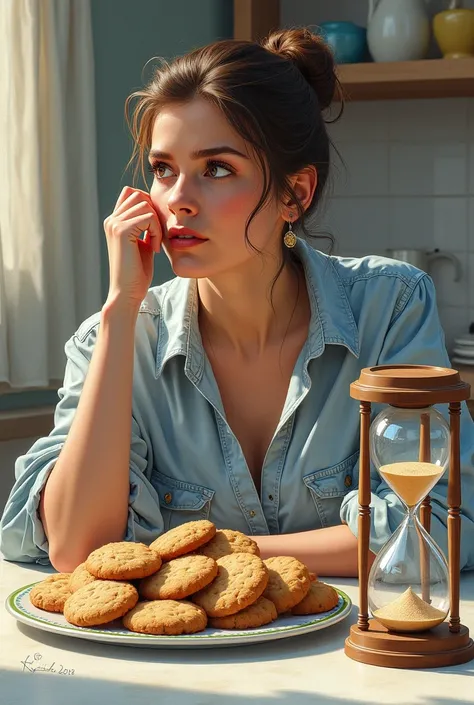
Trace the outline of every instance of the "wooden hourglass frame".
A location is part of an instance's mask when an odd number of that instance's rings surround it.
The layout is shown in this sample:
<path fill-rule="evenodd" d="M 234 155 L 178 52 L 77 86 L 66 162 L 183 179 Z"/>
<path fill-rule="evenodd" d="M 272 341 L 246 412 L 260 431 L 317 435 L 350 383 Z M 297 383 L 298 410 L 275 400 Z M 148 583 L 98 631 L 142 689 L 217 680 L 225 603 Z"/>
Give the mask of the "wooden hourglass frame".
<path fill-rule="evenodd" d="M 373 665 L 400 668 L 433 668 L 464 663 L 474 658 L 474 643 L 467 627 L 461 624 L 459 615 L 461 519 L 460 428 L 461 402 L 469 398 L 470 386 L 462 381 L 458 372 L 454 369 L 417 365 L 396 365 L 364 368 L 358 380 L 350 385 L 350 396 L 360 401 L 360 448 L 358 537 L 359 611 L 357 624 L 352 625 L 345 643 L 345 653 L 354 660 Z M 370 445 L 371 403 L 380 403 L 402 408 L 421 409 L 440 403 L 449 403 L 450 434 L 447 526 L 448 538 L 449 598 L 450 605 L 449 620 L 427 631 L 405 633 L 389 630 L 375 619 L 369 619 L 368 610 L 369 545 L 370 529 Z M 426 415 L 420 414 L 420 460 L 428 461 L 430 457 L 430 435 Z M 431 513 L 430 499 L 426 496 L 420 508 L 420 521 L 429 534 Z M 423 598 L 428 597 L 427 565 L 423 565 L 422 555 L 421 575 L 423 586 Z"/>

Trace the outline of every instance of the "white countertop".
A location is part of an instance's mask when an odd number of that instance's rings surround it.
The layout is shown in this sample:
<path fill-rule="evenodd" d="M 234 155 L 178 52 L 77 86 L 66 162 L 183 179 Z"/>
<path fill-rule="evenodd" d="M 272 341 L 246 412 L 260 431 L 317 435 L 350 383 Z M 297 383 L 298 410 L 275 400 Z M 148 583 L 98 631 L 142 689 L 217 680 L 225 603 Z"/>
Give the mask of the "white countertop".
<path fill-rule="evenodd" d="M 356 580 L 328 579 L 330 583 L 343 589 L 354 602 L 352 614 L 339 624 L 315 633 L 268 643 L 230 648 L 172 650 L 134 648 L 102 644 L 48 633 L 19 623 L 2 607 L 0 613 L 0 705 L 310 705 L 347 705 L 351 703 L 413 705 L 454 705 L 474 702 L 474 662 L 437 670 L 405 670 L 380 668 L 357 663 L 344 655 L 343 646 L 351 624 L 357 620 L 358 590 Z M 40 579 L 52 570 L 29 564 L 16 564 L 0 560 L 0 599 L 3 606 L 8 595 L 16 589 Z M 461 576 L 461 620 L 474 635 L 474 572 Z M 22 662 L 37 658 L 45 667 L 54 664 L 55 672 L 27 672 Z M 59 675 L 60 665 L 67 671 L 74 669 L 74 675 Z"/>

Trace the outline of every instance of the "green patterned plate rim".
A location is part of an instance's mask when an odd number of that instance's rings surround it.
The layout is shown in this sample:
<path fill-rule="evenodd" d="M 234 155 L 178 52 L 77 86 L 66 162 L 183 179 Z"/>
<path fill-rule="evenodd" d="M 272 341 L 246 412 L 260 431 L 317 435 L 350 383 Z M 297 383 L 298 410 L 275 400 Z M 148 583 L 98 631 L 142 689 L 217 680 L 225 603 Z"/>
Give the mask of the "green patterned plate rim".
<path fill-rule="evenodd" d="M 248 644 L 256 637 L 281 634 L 288 632 L 297 635 L 300 630 L 307 632 L 328 622 L 337 623 L 349 614 L 352 604 L 348 595 L 338 588 L 334 588 L 338 592 L 339 598 L 338 605 L 331 610 L 314 616 L 301 617 L 291 616 L 292 623 L 278 625 L 278 621 L 287 621 L 290 617 L 279 617 L 272 627 L 267 627 L 242 630 L 224 630 L 207 628 L 204 632 L 194 634 L 173 636 L 140 634 L 123 629 L 107 629 L 78 627 L 67 623 L 63 625 L 64 618 L 62 614 L 50 613 L 44 618 L 38 616 L 21 604 L 34 586 L 41 580 L 17 589 L 7 597 L 5 606 L 12 615 L 25 623 L 40 628 L 48 626 L 56 627 L 55 633 L 72 636 L 87 635 L 102 635 L 112 638 L 116 636 L 121 638 L 126 637 L 131 643 L 135 639 L 142 641 L 194 642 L 220 639 L 234 640 L 248 637 Z"/>

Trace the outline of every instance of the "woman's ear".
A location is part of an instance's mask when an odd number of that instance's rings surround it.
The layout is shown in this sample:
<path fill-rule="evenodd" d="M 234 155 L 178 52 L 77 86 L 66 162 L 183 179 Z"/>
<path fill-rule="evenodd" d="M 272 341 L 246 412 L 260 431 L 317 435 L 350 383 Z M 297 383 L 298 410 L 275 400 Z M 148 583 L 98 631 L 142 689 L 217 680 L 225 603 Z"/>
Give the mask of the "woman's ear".
<path fill-rule="evenodd" d="M 318 180 L 317 169 L 313 166 L 309 166 L 294 175 L 290 178 L 290 183 L 302 207 L 305 211 L 310 206 L 317 186 Z M 283 217 L 288 220 L 290 210 L 297 213 L 299 212 L 293 200 L 286 199 Z"/>

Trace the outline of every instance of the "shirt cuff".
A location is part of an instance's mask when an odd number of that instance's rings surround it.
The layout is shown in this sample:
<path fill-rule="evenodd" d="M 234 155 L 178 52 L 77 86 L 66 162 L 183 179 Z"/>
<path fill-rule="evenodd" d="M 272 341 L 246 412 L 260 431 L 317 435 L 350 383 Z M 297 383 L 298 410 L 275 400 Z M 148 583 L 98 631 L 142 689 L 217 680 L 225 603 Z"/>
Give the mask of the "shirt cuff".
<path fill-rule="evenodd" d="M 385 496 L 381 496 L 371 493 L 370 512 L 370 533 L 369 548 L 376 555 L 379 551 L 388 540 L 404 518 L 403 506 L 396 496 L 389 490 Z M 347 524 L 353 534 L 358 538 L 358 517 L 359 513 L 358 490 L 353 490 L 344 497 L 340 510 L 340 515 L 341 521 Z"/>
<path fill-rule="evenodd" d="M 8 560 L 31 562 L 35 562 L 41 565 L 49 565 L 49 544 L 39 513 L 39 508 L 41 493 L 60 454 L 63 444 L 58 444 L 36 458 L 29 470 L 30 477 L 36 473 L 36 468 L 40 468 L 28 491 L 26 502 L 23 498 L 25 489 L 19 486 L 17 491 L 18 497 L 13 496 L 6 508 L 7 515 L 2 521 L 2 543 L 1 548 L 3 556 Z M 11 519 L 7 516 L 11 513 Z"/>

